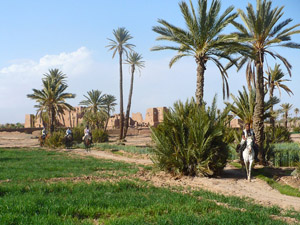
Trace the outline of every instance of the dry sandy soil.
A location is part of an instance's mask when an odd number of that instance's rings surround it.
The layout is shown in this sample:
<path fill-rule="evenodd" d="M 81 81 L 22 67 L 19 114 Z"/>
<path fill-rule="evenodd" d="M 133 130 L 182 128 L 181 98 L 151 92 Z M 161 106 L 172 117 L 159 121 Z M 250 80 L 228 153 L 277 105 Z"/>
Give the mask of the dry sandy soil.
<path fill-rule="evenodd" d="M 156 186 L 176 186 L 189 187 L 193 189 L 199 188 L 226 195 L 231 195 L 248 198 L 253 200 L 257 203 L 268 206 L 276 205 L 284 209 L 294 208 L 295 210 L 300 211 L 300 198 L 283 195 L 276 190 L 272 188 L 265 182 L 259 179 L 254 179 L 250 182 L 246 181 L 244 171 L 243 171 L 229 165 L 225 168 L 224 173 L 221 177 L 217 178 L 191 177 L 181 176 L 183 177 L 174 177 L 164 172 L 159 172 L 155 173 L 144 170 L 139 171 L 135 176 L 143 180 L 151 182 Z M 40 133 L 27 134 L 15 132 L 0 132 L 0 148 L 7 147 L 38 147 L 38 139 L 35 137 Z M 83 149 L 76 149 L 72 150 L 67 150 L 70 154 L 90 155 L 95 157 L 146 165 L 153 164 L 149 157 L 139 158 L 137 156 L 122 154 L 124 155 L 115 154 L 110 151 L 101 151 L 93 150 L 87 154 Z M 127 144 L 147 145 L 146 143 L 151 141 L 149 137 L 144 136 L 139 139 L 136 135 L 128 138 Z M 280 177 L 281 181 L 292 185 L 300 190 L 300 181 L 289 177 Z"/>

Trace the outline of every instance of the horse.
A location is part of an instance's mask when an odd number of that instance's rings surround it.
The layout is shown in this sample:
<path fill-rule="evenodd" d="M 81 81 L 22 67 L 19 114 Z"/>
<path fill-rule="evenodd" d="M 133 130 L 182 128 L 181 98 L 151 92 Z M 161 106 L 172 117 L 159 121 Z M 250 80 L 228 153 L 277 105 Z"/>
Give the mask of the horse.
<path fill-rule="evenodd" d="M 70 148 L 71 148 L 73 139 L 72 134 L 69 134 L 65 136 L 65 145 L 67 149 Z"/>
<path fill-rule="evenodd" d="M 47 137 L 47 135 L 41 135 L 39 138 L 39 142 L 41 147 L 43 147 L 45 143 L 45 141 Z"/>
<path fill-rule="evenodd" d="M 92 138 L 90 134 L 86 135 L 84 137 L 84 143 L 86 151 L 86 152 L 90 151 L 91 142 Z"/>
<path fill-rule="evenodd" d="M 247 179 L 250 183 L 251 179 L 251 171 L 253 162 L 255 157 L 255 153 L 253 147 L 253 139 L 250 137 L 248 137 L 246 141 L 246 147 L 243 152 L 243 156 L 246 172 Z"/>

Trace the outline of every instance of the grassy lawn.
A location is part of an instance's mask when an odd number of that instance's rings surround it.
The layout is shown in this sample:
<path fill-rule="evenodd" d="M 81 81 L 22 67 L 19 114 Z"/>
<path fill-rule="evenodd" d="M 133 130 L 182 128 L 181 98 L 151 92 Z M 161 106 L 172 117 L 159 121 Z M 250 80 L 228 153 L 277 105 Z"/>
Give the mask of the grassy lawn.
<path fill-rule="evenodd" d="M 102 224 L 286 224 L 281 221 L 271 219 L 271 215 L 285 216 L 278 207 L 264 207 L 237 197 L 227 197 L 202 190 L 196 191 L 191 191 L 187 194 L 181 193 L 179 189 L 157 188 L 138 180 L 128 180 L 129 176 L 139 171 L 137 166 L 124 163 L 95 159 L 88 157 L 70 156 L 64 152 L 19 149 L 11 150 L 0 149 L 0 180 L 10 179 L 12 181 L 0 183 L 0 224 L 93 224 L 97 223 Z M 104 178 L 109 177 L 112 172 L 116 177 L 125 176 L 113 182 L 104 181 L 98 182 L 72 182 L 68 181 L 48 182 L 38 179 L 47 179 L 55 177 L 64 177 L 90 175 L 97 176 Z M 291 212 L 290 216 L 300 220 L 300 216 Z"/>

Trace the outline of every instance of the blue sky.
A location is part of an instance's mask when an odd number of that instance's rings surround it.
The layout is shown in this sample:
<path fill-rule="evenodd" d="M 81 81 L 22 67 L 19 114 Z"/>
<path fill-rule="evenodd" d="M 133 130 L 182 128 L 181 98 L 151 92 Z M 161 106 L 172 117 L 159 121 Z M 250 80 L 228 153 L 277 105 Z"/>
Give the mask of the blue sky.
<path fill-rule="evenodd" d="M 143 55 L 146 65 L 135 81 L 132 112 L 140 112 L 144 114 L 147 108 L 159 106 L 170 106 L 179 99 L 184 101 L 194 95 L 196 87 L 196 66 L 193 58 L 187 58 L 180 61 L 169 70 L 168 62 L 175 53 L 170 51 L 160 52 L 151 52 L 150 48 L 159 43 L 154 40 L 158 36 L 151 30 L 152 26 L 157 25 L 157 19 L 162 18 L 173 24 L 184 27 L 184 22 L 179 9 L 177 0 L 113 0 L 109 1 L 99 0 L 73 1 L 69 0 L 35 1 L 10 0 L 1 2 L 0 7 L 0 106 L 1 113 L 0 123 L 13 122 L 24 122 L 24 114 L 35 113 L 34 101 L 26 98 L 26 94 L 32 93 L 32 88 L 40 88 L 42 75 L 50 68 L 60 68 L 68 77 L 69 91 L 78 95 L 70 103 L 75 106 L 83 99 L 83 94 L 92 89 L 98 89 L 106 93 L 113 94 L 118 98 L 119 94 L 118 85 L 118 58 L 112 59 L 112 53 L 107 51 L 108 38 L 112 38 L 112 30 L 121 27 L 126 27 L 134 38 L 130 42 L 136 45 L 135 50 Z M 289 85 L 295 94 L 291 97 L 282 92 L 282 103 L 289 102 L 300 109 L 300 88 L 300 65 L 299 60 L 300 50 L 275 49 L 290 61 L 293 66 L 291 81 Z M 214 65 L 209 63 L 205 76 L 205 100 L 210 102 L 217 92 L 219 107 L 223 107 L 220 76 Z M 300 4 L 299 0 L 287 1 L 274 0 L 273 4 L 277 6 L 285 5 L 283 20 L 289 17 L 293 19 L 292 25 L 300 22 L 299 8 Z M 243 71 L 236 73 L 236 69 L 230 69 L 229 74 L 230 91 L 234 94 L 246 84 Z M 255 1 L 222 0 L 222 11 L 232 4 L 237 8 L 245 9 L 247 2 L 255 3 Z M 124 87 L 124 100 L 126 105 L 129 86 L 129 72 L 128 65 L 123 66 L 125 80 Z M 300 34 L 294 36 L 293 41 L 300 43 Z M 225 32 L 233 32 L 233 27 L 228 27 Z M 270 58 L 269 64 L 273 63 Z"/>

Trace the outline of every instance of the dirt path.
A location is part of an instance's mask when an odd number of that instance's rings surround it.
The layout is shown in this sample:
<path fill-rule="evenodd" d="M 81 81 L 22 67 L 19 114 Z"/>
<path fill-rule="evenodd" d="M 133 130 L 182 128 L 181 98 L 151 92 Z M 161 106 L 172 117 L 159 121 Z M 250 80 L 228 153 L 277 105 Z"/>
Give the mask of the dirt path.
<path fill-rule="evenodd" d="M 90 155 L 97 158 L 107 159 L 112 160 L 121 161 L 129 163 L 132 163 L 146 165 L 151 165 L 153 164 L 151 160 L 149 159 L 132 158 L 108 152 L 109 151 L 102 151 L 92 150 L 89 152 L 87 152 L 83 149 L 73 149 L 71 150 L 67 150 L 69 151 L 77 154 L 84 155 Z"/>
<path fill-rule="evenodd" d="M 232 166 L 228 165 L 224 170 L 223 176 L 219 178 L 191 177 L 173 177 L 169 174 L 162 172 L 155 173 L 143 170 L 136 174 L 136 178 L 139 178 L 145 181 L 149 181 L 155 185 L 160 187 L 175 186 L 190 187 L 194 189 L 200 188 L 217 193 L 226 195 L 244 197 L 252 199 L 257 203 L 267 206 L 276 205 L 284 209 L 294 209 L 300 212 L 300 198 L 280 194 L 280 192 L 272 188 L 264 181 L 254 178 L 250 183 L 245 179 L 245 175 L 243 171 Z M 70 150 L 76 154 L 85 155 L 89 155 L 100 158 L 139 164 L 146 165 L 151 165 L 152 161 L 149 159 L 143 159 L 131 158 L 124 156 L 118 155 L 105 151 L 97 151 L 93 150 L 87 154 L 83 149 Z"/>

